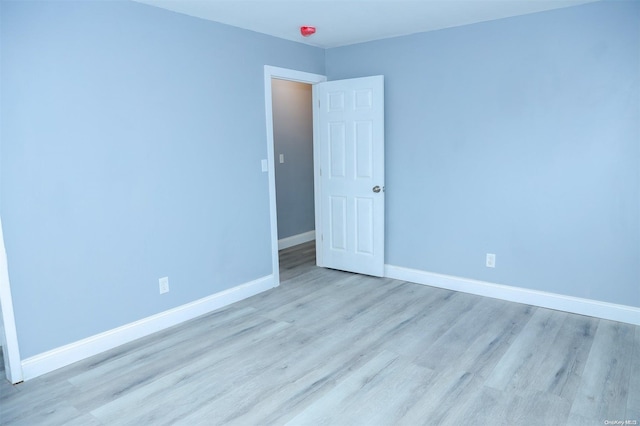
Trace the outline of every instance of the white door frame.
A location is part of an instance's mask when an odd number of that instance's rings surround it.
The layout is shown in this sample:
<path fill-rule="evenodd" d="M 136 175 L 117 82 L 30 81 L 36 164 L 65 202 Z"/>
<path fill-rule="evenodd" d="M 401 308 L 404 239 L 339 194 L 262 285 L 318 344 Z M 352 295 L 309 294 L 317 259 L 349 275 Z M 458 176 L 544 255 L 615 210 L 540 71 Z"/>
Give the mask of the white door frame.
<path fill-rule="evenodd" d="M 273 126 L 272 96 L 271 83 L 272 78 L 280 79 L 310 84 L 316 84 L 327 80 L 326 76 L 288 69 L 265 65 L 264 70 L 264 78 L 267 148 L 268 177 L 270 212 L 272 265 L 274 281 L 274 286 L 280 285 L 279 268 L 278 241 L 277 220 L 276 190 L 275 179 L 275 158 L 274 149 Z M 314 181 L 316 181 L 316 174 L 318 169 L 315 152 L 315 125 L 314 128 Z M 318 235 L 318 206 L 315 206 L 316 218 L 316 235 Z M 316 121 L 315 114 L 316 109 L 314 107 L 314 122 Z M 319 191 L 316 187 L 314 191 Z"/>
<path fill-rule="evenodd" d="M 18 343 L 15 321 L 12 298 L 9 279 L 7 258 L 4 243 L 1 217 L 0 220 L 0 304 L 2 315 L 2 322 L 4 329 L 2 346 L 5 368 L 6 377 L 11 383 L 15 384 L 23 381 L 23 375 Z"/>

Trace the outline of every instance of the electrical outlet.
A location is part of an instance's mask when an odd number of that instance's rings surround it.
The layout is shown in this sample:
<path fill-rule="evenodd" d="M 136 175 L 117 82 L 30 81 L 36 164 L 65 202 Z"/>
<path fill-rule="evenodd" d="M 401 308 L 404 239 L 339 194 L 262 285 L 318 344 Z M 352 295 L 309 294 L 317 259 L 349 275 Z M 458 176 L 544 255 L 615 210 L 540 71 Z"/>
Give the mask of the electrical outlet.
<path fill-rule="evenodd" d="M 281 164 L 284 163 L 284 154 L 279 154 L 279 161 Z"/>
<path fill-rule="evenodd" d="M 486 256 L 486 267 L 493 268 L 495 268 L 496 260 L 496 255 L 491 253 L 487 253 Z"/>
<path fill-rule="evenodd" d="M 159 293 L 162 294 L 169 292 L 169 281 L 168 277 L 164 277 L 159 279 Z"/>

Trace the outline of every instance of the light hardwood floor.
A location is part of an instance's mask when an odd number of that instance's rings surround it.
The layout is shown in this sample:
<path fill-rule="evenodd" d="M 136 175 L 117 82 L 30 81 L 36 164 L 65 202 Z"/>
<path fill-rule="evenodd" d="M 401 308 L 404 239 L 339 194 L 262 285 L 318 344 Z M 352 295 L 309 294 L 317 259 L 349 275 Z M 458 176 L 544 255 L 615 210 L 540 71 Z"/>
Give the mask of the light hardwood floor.
<path fill-rule="evenodd" d="M 281 286 L 176 327 L 123 346 L 17 386 L 0 383 L 0 423 L 4 425 L 267 425 L 271 424 L 346 425 L 604 425 L 606 421 L 640 421 L 640 327 L 381 278 L 374 278 L 315 267 L 313 242 L 282 251 Z"/>

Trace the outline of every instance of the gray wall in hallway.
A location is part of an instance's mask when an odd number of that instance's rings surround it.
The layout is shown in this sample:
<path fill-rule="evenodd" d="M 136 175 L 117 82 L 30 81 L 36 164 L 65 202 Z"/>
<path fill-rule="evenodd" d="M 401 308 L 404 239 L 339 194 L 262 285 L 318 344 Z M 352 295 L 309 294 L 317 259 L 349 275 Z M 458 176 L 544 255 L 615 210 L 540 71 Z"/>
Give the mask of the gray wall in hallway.
<path fill-rule="evenodd" d="M 274 146 L 278 225 L 278 238 L 280 239 L 311 231 L 315 229 L 313 166 L 313 124 L 312 101 L 312 86 L 308 84 L 276 79 L 272 79 Z M 280 153 L 284 155 L 284 163 L 279 162 Z"/>

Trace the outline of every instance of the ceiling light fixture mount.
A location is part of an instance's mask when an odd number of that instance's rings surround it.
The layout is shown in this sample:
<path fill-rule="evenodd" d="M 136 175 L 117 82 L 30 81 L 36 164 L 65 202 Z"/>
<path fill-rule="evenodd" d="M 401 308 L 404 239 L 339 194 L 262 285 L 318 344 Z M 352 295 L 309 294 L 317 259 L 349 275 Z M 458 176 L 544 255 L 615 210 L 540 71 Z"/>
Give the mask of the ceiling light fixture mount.
<path fill-rule="evenodd" d="M 312 35 L 316 32 L 316 28 L 313 26 L 301 26 L 300 28 L 300 32 L 303 37 L 308 37 Z"/>

